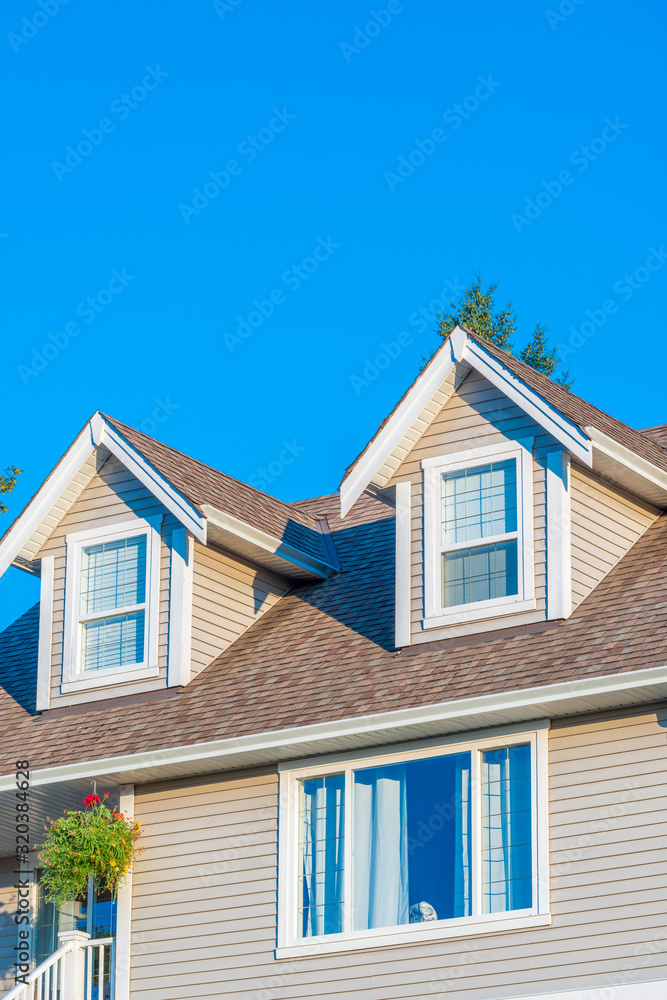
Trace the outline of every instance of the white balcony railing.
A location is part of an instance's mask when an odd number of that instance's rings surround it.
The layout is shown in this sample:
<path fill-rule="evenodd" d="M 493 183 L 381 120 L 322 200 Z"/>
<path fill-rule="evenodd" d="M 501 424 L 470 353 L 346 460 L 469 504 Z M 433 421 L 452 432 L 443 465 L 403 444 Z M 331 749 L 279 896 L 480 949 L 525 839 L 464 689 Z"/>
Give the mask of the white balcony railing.
<path fill-rule="evenodd" d="M 91 940 L 87 932 L 71 931 L 59 934 L 60 947 L 26 977 L 27 983 L 20 983 L 7 993 L 1 1000 L 114 1000 L 115 939 L 111 937 Z"/>

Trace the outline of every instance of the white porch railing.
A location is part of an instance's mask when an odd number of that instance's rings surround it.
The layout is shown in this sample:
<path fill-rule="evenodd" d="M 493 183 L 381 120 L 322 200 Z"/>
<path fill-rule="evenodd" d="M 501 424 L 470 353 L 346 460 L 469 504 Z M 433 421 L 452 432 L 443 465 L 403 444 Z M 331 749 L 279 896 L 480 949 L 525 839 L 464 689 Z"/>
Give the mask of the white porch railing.
<path fill-rule="evenodd" d="M 114 1000 L 115 939 L 111 937 L 91 940 L 87 932 L 71 931 L 58 934 L 61 946 L 26 977 L 27 983 L 20 983 L 4 996 L 1 1000 Z"/>

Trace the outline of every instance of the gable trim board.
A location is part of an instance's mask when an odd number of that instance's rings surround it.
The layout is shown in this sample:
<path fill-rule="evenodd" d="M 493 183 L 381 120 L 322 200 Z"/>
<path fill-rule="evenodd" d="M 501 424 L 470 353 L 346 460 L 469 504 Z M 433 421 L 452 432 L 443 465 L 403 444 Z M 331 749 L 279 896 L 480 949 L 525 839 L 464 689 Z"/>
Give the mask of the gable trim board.
<path fill-rule="evenodd" d="M 430 399 L 452 375 L 458 365 L 474 369 L 510 399 L 584 465 L 595 468 L 658 505 L 667 504 L 667 472 L 592 426 L 581 427 L 566 416 L 506 366 L 474 336 L 457 325 L 347 472 L 341 484 L 341 516 L 345 517 L 362 492 L 371 484 L 383 488 L 390 478 L 383 469 L 417 419 L 432 420 L 435 414 L 425 415 L 425 409 Z M 448 388 L 449 397 L 456 389 L 453 380 Z"/>
<path fill-rule="evenodd" d="M 86 425 L 27 506 L 7 532 L 0 543 L 0 576 L 13 563 L 22 568 L 19 559 L 31 536 L 78 472 L 97 447 L 103 446 L 112 454 L 182 523 L 202 542 L 206 543 L 206 518 L 191 505 L 130 446 L 99 414 L 95 414 Z"/>
<path fill-rule="evenodd" d="M 410 388 L 382 428 L 369 444 L 347 473 L 341 485 L 341 512 L 344 517 L 369 483 L 385 486 L 384 476 L 378 476 L 381 467 L 437 389 L 453 372 L 457 364 L 464 363 L 478 371 L 557 440 L 589 467 L 592 463 L 592 452 L 589 438 L 582 430 L 543 399 L 475 342 L 461 327 L 457 326 Z M 456 387 L 452 384 L 450 395 Z"/>
<path fill-rule="evenodd" d="M 104 775 L 108 779 L 136 783 L 270 763 L 305 756 L 442 735 L 561 716 L 663 701 L 667 698 L 667 665 L 495 694 L 281 730 L 173 748 L 156 748 L 149 751 L 34 770 L 32 780 L 35 785 Z M 14 774 L 0 775 L 0 792 L 14 789 Z"/>
<path fill-rule="evenodd" d="M 95 444 L 104 444 L 168 510 L 205 545 L 206 539 L 206 517 L 200 513 L 134 448 L 97 412 L 91 420 L 91 431 Z"/>

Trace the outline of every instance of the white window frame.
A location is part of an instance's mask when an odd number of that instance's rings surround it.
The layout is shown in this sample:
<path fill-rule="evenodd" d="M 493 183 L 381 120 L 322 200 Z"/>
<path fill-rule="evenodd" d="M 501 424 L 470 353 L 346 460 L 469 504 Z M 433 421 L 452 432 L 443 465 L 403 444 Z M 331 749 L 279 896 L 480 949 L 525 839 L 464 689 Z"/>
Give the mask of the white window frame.
<path fill-rule="evenodd" d="M 87 689 L 157 676 L 159 672 L 158 655 L 160 572 L 160 515 L 145 519 L 139 519 L 66 535 L 66 564 L 65 609 L 61 694 L 65 694 Z M 139 605 L 114 609 L 113 615 L 143 609 L 145 614 L 144 657 L 140 663 L 102 669 L 86 673 L 81 668 L 80 622 L 85 618 L 95 618 L 103 615 L 80 616 L 79 609 L 81 569 L 81 555 L 83 547 L 89 544 L 146 536 L 146 601 Z"/>
<path fill-rule="evenodd" d="M 374 750 L 344 754 L 315 763 L 292 762 L 280 764 L 279 813 L 279 851 L 277 959 L 407 944 L 519 929 L 550 924 L 549 902 L 548 783 L 547 767 L 548 719 L 526 728 L 524 724 L 483 733 L 472 733 L 467 740 L 459 735 L 391 748 L 379 756 Z M 305 778 L 345 773 L 345 817 L 344 927 L 349 928 L 353 909 L 352 860 L 353 799 L 352 794 L 352 772 L 357 769 L 426 758 L 461 752 L 471 752 L 472 912 L 470 916 L 358 931 L 345 930 L 339 933 L 299 938 L 297 900 L 299 879 L 298 854 L 299 782 Z M 531 908 L 500 913 L 482 914 L 481 855 L 482 824 L 481 807 L 481 755 L 484 750 L 527 743 L 531 745 L 533 876 L 533 904 Z"/>
<path fill-rule="evenodd" d="M 424 629 L 477 621 L 498 616 L 531 611 L 536 608 L 534 577 L 533 477 L 532 438 L 520 440 L 428 459 L 421 461 L 424 481 Z M 516 459 L 517 481 L 517 531 L 447 546 L 447 550 L 480 546 L 517 537 L 518 594 L 509 596 L 443 608 L 441 588 L 441 553 L 443 548 L 440 543 L 441 521 L 440 474 L 512 459 Z"/>

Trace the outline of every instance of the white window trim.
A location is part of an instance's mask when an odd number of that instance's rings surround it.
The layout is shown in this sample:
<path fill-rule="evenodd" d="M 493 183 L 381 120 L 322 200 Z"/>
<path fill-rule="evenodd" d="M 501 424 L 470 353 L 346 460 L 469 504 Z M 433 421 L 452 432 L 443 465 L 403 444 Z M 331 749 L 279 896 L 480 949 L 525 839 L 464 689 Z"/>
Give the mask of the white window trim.
<path fill-rule="evenodd" d="M 549 902 L 548 777 L 547 767 L 548 723 L 529 729 L 511 727 L 510 731 L 456 742 L 451 738 L 438 742 L 428 740 L 428 745 L 371 756 L 369 751 L 354 758 L 347 752 L 323 763 L 301 766 L 281 765 L 279 793 L 279 850 L 277 959 L 370 949 L 454 938 L 484 933 L 495 933 L 550 924 Z M 472 839 L 474 859 L 481 855 L 481 805 L 479 760 L 481 751 L 521 743 L 531 743 L 533 854 L 533 907 L 528 909 L 488 914 L 481 913 L 481 867 L 477 859 L 472 870 L 475 914 L 471 916 L 360 931 L 350 931 L 304 938 L 298 936 L 298 782 L 303 778 L 340 773 L 346 773 L 345 828 L 345 920 L 349 923 L 352 907 L 352 877 L 350 861 L 352 846 L 352 801 L 349 793 L 352 771 L 361 767 L 368 767 L 471 751 L 471 777 Z"/>
<path fill-rule="evenodd" d="M 139 519 L 66 535 L 66 565 L 65 610 L 61 694 L 67 694 L 93 688 L 157 676 L 159 672 L 158 655 L 160 572 L 160 530 L 161 514 L 145 519 Z M 91 542 L 112 541 L 146 535 L 146 600 L 141 607 L 145 607 L 145 657 L 141 663 L 128 666 L 107 668 L 86 674 L 80 670 L 79 606 L 81 551 L 83 546 Z M 117 609 L 121 612 L 128 609 Z"/>
<path fill-rule="evenodd" d="M 532 448 L 533 437 L 493 446 L 468 450 L 449 455 L 423 460 L 421 464 L 424 480 L 424 592 L 425 610 L 422 628 L 426 629 L 477 621 L 509 614 L 531 611 L 536 608 L 534 581 L 533 472 Z M 444 609 L 441 604 L 440 572 L 440 473 L 459 470 L 490 461 L 501 461 L 515 458 L 517 465 L 517 536 L 518 558 L 518 594 Z M 470 547 L 492 541 L 491 538 L 469 543 Z"/>

